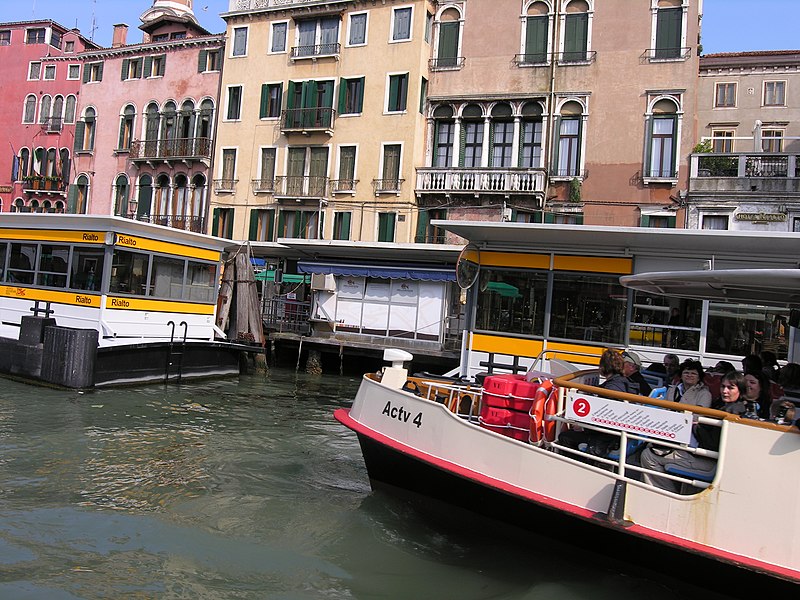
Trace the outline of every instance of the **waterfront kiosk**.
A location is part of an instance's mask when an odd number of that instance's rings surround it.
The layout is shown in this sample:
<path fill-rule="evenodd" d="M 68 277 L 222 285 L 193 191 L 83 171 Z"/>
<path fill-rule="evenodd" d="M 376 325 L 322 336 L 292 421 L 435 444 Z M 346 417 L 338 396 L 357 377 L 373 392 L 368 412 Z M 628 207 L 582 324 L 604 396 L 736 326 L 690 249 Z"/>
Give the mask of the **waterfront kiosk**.
<path fill-rule="evenodd" d="M 469 290 L 467 325 L 462 348 L 462 374 L 471 375 L 489 370 L 524 372 L 544 351 L 562 351 L 566 360 L 594 365 L 605 347 L 628 347 L 638 352 L 645 364 L 660 363 L 667 352 L 677 354 L 681 360 L 694 356 L 709 365 L 725 359 L 737 364 L 744 355 L 765 350 L 773 351 L 780 360 L 797 360 L 800 356 L 795 339 L 796 330 L 790 326 L 791 308 L 665 297 L 627 289 L 618 283 L 620 276 L 645 272 L 738 269 L 798 268 L 798 236 L 792 233 L 628 228 L 539 224 L 439 221 L 434 224 L 459 235 L 475 246 L 480 268 L 477 284 Z"/>
<path fill-rule="evenodd" d="M 240 353 L 248 348 L 226 342 L 223 333 L 216 327 L 217 295 L 223 249 L 230 241 L 115 217 L 81 215 L 5 214 L 0 221 L 0 342 L 6 346 L 0 361 L 0 372 L 70 387 L 85 387 L 186 378 L 238 374 Z"/>

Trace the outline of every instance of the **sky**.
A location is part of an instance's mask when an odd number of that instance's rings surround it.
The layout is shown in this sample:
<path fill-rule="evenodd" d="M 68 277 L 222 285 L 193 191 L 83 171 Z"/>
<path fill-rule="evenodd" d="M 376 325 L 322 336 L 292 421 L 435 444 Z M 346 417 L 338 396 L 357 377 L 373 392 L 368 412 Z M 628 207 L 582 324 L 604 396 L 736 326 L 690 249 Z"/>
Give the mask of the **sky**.
<path fill-rule="evenodd" d="M 800 49 L 798 26 L 800 22 L 800 0 L 704 0 L 704 12 L 701 41 L 704 54 L 756 50 Z M 32 19 L 52 19 L 67 27 L 78 27 L 84 35 L 102 46 L 110 46 L 114 23 L 122 22 L 129 25 L 128 43 L 140 42 L 139 15 L 153 5 L 151 0 L 0 0 L 0 20 L 5 21 L 18 21 Z M 218 15 L 228 10 L 230 0 L 194 0 L 194 11 L 201 25 L 213 33 L 225 32 L 225 23 Z M 648 2 L 648 0 L 626 0 L 630 2 Z M 92 32 L 93 22 L 97 28 Z"/>

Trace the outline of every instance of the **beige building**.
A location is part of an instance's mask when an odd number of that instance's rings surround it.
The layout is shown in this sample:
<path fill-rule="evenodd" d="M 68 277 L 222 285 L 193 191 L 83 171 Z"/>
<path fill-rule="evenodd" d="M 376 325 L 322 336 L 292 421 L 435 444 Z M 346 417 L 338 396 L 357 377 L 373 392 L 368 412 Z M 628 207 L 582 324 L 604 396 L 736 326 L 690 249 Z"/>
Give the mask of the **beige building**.
<path fill-rule="evenodd" d="M 694 113 L 698 62 L 697 51 L 701 5 L 698 0 L 470 0 L 438 3 L 434 17 L 426 158 L 418 170 L 416 185 L 421 208 L 421 232 L 426 213 L 433 218 L 535 221 L 632 226 L 676 226 L 677 201 L 685 192 L 688 181 L 687 158 L 695 141 Z M 429 225 L 418 238 L 433 242 L 444 236 Z"/>
<path fill-rule="evenodd" d="M 227 24 L 227 47 L 221 89 L 213 181 L 211 232 L 233 238 L 265 241 L 286 238 L 413 242 L 415 213 L 414 167 L 424 163 L 425 106 L 432 2 L 418 0 L 390 2 L 287 0 L 231 0 L 230 11 L 222 15 Z"/>
<path fill-rule="evenodd" d="M 694 228 L 764 231 L 800 231 L 800 183 L 797 158 L 800 151 L 800 50 L 786 50 L 714 54 L 703 56 L 700 61 L 698 100 L 698 128 L 705 152 L 692 155 L 690 189 L 688 198 L 687 227 Z"/>

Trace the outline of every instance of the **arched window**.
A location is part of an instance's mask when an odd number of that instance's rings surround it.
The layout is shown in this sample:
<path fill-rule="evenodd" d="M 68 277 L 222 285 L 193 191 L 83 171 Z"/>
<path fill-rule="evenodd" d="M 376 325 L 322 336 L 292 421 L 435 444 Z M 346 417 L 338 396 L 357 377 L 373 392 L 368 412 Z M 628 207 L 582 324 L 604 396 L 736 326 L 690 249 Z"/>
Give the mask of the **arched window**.
<path fill-rule="evenodd" d="M 87 176 L 82 173 L 77 179 L 75 185 L 71 186 L 70 195 L 70 212 L 76 214 L 85 214 L 88 206 L 89 186 L 89 180 Z"/>
<path fill-rule="evenodd" d="M 45 163 L 43 166 L 43 175 L 52 178 L 56 176 L 57 163 L 56 156 L 57 156 L 55 148 L 51 148 L 47 150 L 45 157 Z"/>
<path fill-rule="evenodd" d="M 197 130 L 197 138 L 210 139 L 212 130 L 214 107 L 213 101 L 209 99 L 204 99 L 201 103 L 198 117 Z"/>
<path fill-rule="evenodd" d="M 556 142 L 554 146 L 555 153 L 553 159 L 555 168 L 553 174 L 558 177 L 572 177 L 581 176 L 581 154 L 583 122 L 583 109 L 580 103 L 573 100 L 565 103 L 561 108 L 556 125 Z"/>
<path fill-rule="evenodd" d="M 170 180 L 169 176 L 165 174 L 160 174 L 156 180 L 156 202 L 157 210 L 156 215 L 161 216 L 168 215 L 170 191 Z"/>
<path fill-rule="evenodd" d="M 461 146 L 462 150 L 460 158 L 460 165 L 467 168 L 478 168 L 483 166 L 484 117 L 482 108 L 476 104 L 470 104 L 465 107 L 462 112 Z"/>
<path fill-rule="evenodd" d="M 45 151 L 43 147 L 39 147 L 34 150 L 32 170 L 32 175 L 37 176 L 42 176 L 43 174 L 42 167 L 46 157 Z"/>
<path fill-rule="evenodd" d="M 130 150 L 133 139 L 135 116 L 135 107 L 132 105 L 128 105 L 124 107 L 121 115 L 120 128 L 118 142 L 118 150 Z"/>
<path fill-rule="evenodd" d="M 652 31 L 651 59 L 662 60 L 674 60 L 688 57 L 688 53 L 684 53 L 686 22 L 686 11 L 681 0 L 652 0 L 651 8 L 653 16 Z"/>
<path fill-rule="evenodd" d="M 513 113 L 510 105 L 503 103 L 499 103 L 492 108 L 491 114 L 492 118 L 491 131 L 491 145 L 490 166 L 494 167 L 507 168 L 513 166 L 513 146 L 514 130 Z"/>
<path fill-rule="evenodd" d="M 32 94 L 27 96 L 25 101 L 23 119 L 23 123 L 30 124 L 34 123 L 36 119 L 36 114 L 37 100 L 35 95 Z"/>
<path fill-rule="evenodd" d="M 29 203 L 29 212 L 39 213 L 42 212 L 39 201 L 36 199 L 32 199 Z"/>
<path fill-rule="evenodd" d="M 72 95 L 66 96 L 64 115 L 64 123 L 69 124 L 75 123 L 76 107 L 76 96 Z"/>
<path fill-rule="evenodd" d="M 51 213 L 54 212 L 51 201 L 49 200 L 44 200 L 41 205 L 42 209 L 41 212 L 47 213 Z"/>
<path fill-rule="evenodd" d="M 61 131 L 63 122 L 64 102 L 63 96 L 59 95 L 54 97 L 51 114 L 50 131 Z"/>
<path fill-rule="evenodd" d="M 137 199 L 136 214 L 136 218 L 142 220 L 147 220 L 151 212 L 153 193 L 153 184 L 152 177 L 148 174 L 143 174 L 139 179 L 139 187 Z"/>
<path fill-rule="evenodd" d="M 547 64 L 550 51 L 550 44 L 549 33 L 551 26 L 552 11 L 550 5 L 543 1 L 534 1 L 529 3 L 523 15 L 524 28 L 522 34 L 522 51 L 519 64 L 526 65 Z"/>
<path fill-rule="evenodd" d="M 96 112 L 94 108 L 89 107 L 85 109 L 82 120 L 77 123 L 75 137 L 75 147 L 76 151 L 93 151 L 94 147 L 96 120 Z"/>
<path fill-rule="evenodd" d="M 194 103 L 190 100 L 185 100 L 182 104 L 178 117 L 176 150 L 178 156 L 194 156 L 193 145 L 193 140 L 195 125 L 195 120 Z"/>
<path fill-rule="evenodd" d="M 113 192 L 114 202 L 114 214 L 118 216 L 128 216 L 129 181 L 127 175 L 123 174 L 119 174 L 115 179 Z"/>
<path fill-rule="evenodd" d="M 590 30 L 590 6 L 586 0 L 570 0 L 566 5 L 562 30 L 563 35 L 562 44 L 562 55 L 560 59 L 563 62 L 582 62 L 588 60 L 588 50 Z"/>
<path fill-rule="evenodd" d="M 676 152 L 678 125 L 678 108 L 673 100 L 664 98 L 659 100 L 653 104 L 652 113 L 648 118 L 648 130 L 647 159 L 645 173 L 645 177 L 673 179 L 677 176 Z"/>
<path fill-rule="evenodd" d="M 452 166 L 453 148 L 455 131 L 454 112 L 451 106 L 443 105 L 438 107 L 433 111 L 434 125 L 434 140 L 432 160 L 432 166 L 437 167 L 444 168 Z"/>
<path fill-rule="evenodd" d="M 176 156 L 176 151 L 175 145 L 176 131 L 177 111 L 175 102 L 169 101 L 164 106 L 162 111 L 161 126 L 162 150 L 161 156 Z"/>
<path fill-rule="evenodd" d="M 538 168 L 542 167 L 542 141 L 543 119 L 542 120 L 543 109 L 541 104 L 537 102 L 528 102 L 522 106 L 521 114 L 522 112 L 520 139 L 520 155 L 519 166 L 526 168 Z"/>
<path fill-rule="evenodd" d="M 31 158 L 31 151 L 27 148 L 22 148 L 20 151 L 20 155 L 19 159 L 20 163 L 19 168 L 19 177 L 25 177 L 29 175 L 31 166 L 30 162 Z"/>
<path fill-rule="evenodd" d="M 461 67 L 461 32 L 463 25 L 463 20 L 460 11 L 453 5 L 442 10 L 437 19 L 437 33 L 436 52 L 432 67 L 438 69 L 453 69 Z"/>
<path fill-rule="evenodd" d="M 173 195 L 173 200 L 170 214 L 176 217 L 182 217 L 187 214 L 188 202 L 188 179 L 186 175 L 182 173 L 175 176 Z"/>
<path fill-rule="evenodd" d="M 54 205 L 53 209 L 55 213 L 64 213 L 65 211 L 65 205 L 63 201 L 61 200 L 56 200 L 54 204 Z"/>
<path fill-rule="evenodd" d="M 193 231 L 199 232 L 203 232 L 203 219 L 206 213 L 206 192 L 207 180 L 203 174 L 195 174 L 192 179 L 190 189 L 190 206 L 187 214 L 194 217 L 195 224 L 192 228 Z"/>
<path fill-rule="evenodd" d="M 160 117 L 157 103 L 152 103 L 147 106 L 146 113 L 145 136 L 145 157 L 157 157 Z"/>
<path fill-rule="evenodd" d="M 23 198 L 17 198 L 11 206 L 11 212 L 27 212 Z"/>
<path fill-rule="evenodd" d="M 45 95 L 41 97 L 40 108 L 40 113 L 39 122 L 42 124 L 47 124 L 49 120 L 51 112 L 52 99 L 50 95 Z"/>
<path fill-rule="evenodd" d="M 59 151 L 59 157 L 58 174 L 61 178 L 65 182 L 70 179 L 71 162 L 69 150 L 65 148 L 61 148 Z"/>

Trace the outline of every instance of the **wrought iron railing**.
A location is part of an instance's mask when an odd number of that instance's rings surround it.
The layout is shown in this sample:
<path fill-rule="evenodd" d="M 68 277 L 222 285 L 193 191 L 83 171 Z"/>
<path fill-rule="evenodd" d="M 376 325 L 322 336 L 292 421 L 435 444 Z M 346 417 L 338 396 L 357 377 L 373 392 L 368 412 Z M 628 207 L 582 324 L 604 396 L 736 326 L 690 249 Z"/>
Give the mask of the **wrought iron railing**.
<path fill-rule="evenodd" d="M 286 131 L 328 130 L 332 131 L 335 118 L 335 110 L 330 107 L 317 107 L 315 108 L 293 108 L 282 111 L 281 124 L 281 130 Z"/>
<path fill-rule="evenodd" d="M 462 68 L 466 61 L 466 57 L 441 57 L 429 59 L 429 67 L 432 71 L 445 70 L 457 70 Z"/>
<path fill-rule="evenodd" d="M 292 58 L 311 58 L 329 56 L 335 56 L 341 53 L 341 44 L 337 43 L 327 43 L 327 44 L 296 46 L 291 48 L 291 54 Z"/>
<path fill-rule="evenodd" d="M 689 58 L 692 52 L 692 47 L 671 47 L 669 48 L 652 48 L 645 50 L 643 56 L 651 60 L 681 60 Z"/>
<path fill-rule="evenodd" d="M 516 54 L 513 62 L 519 66 L 541 66 L 548 65 L 552 61 L 559 65 L 580 64 L 593 63 L 596 58 L 597 51 L 581 50 L 569 51 L 552 53 L 540 52 Z"/>
<path fill-rule="evenodd" d="M 375 195 L 386 193 L 391 193 L 400 194 L 404 179 L 394 178 L 389 178 L 387 179 L 373 179 L 372 183 Z"/>
<path fill-rule="evenodd" d="M 62 117 L 50 117 L 42 120 L 41 125 L 42 130 L 49 133 L 57 133 L 62 131 L 63 125 L 63 121 Z"/>
<path fill-rule="evenodd" d="M 505 169 L 475 168 L 471 169 L 461 168 L 419 168 L 417 172 L 417 190 L 427 192 L 441 192 L 445 193 L 460 192 L 499 193 L 505 194 L 512 193 L 531 193 L 544 192 L 546 178 L 544 169 L 531 169 L 513 168 Z"/>
<path fill-rule="evenodd" d="M 275 177 L 267 179 L 255 179 L 251 180 L 251 184 L 253 193 L 274 193 L 275 189 Z"/>
<path fill-rule="evenodd" d="M 729 178 L 800 178 L 800 155 L 781 153 L 699 153 L 691 155 L 690 161 L 690 172 L 692 178 L 724 177 Z"/>
<path fill-rule="evenodd" d="M 357 185 L 360 180 L 352 179 L 336 179 L 330 181 L 330 189 L 331 193 L 355 193 Z"/>
<path fill-rule="evenodd" d="M 325 198 L 328 185 L 328 178 L 323 176 L 275 176 L 274 192 L 275 196 L 293 198 Z"/>
<path fill-rule="evenodd" d="M 169 159 L 193 159 L 210 158 L 211 152 L 211 139 L 207 137 L 191 137 L 189 138 L 163 138 L 155 140 L 136 140 L 132 142 L 129 155 L 132 160 Z"/>
<path fill-rule="evenodd" d="M 141 215 L 119 214 L 119 216 L 135 220 L 164 226 L 176 229 L 200 233 L 205 233 L 205 218 L 201 216 L 175 215 Z"/>
<path fill-rule="evenodd" d="M 214 189 L 215 193 L 233 193 L 236 189 L 237 179 L 222 178 L 213 180 Z"/>

